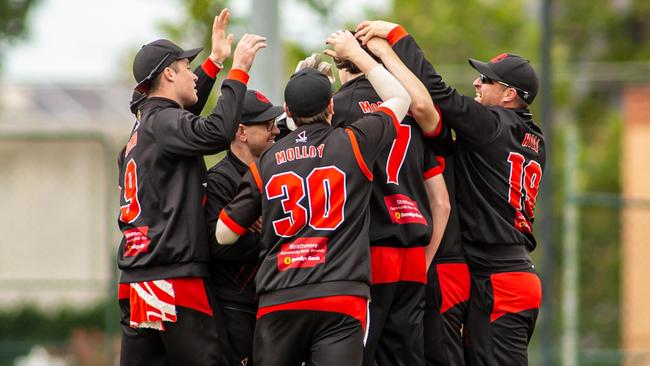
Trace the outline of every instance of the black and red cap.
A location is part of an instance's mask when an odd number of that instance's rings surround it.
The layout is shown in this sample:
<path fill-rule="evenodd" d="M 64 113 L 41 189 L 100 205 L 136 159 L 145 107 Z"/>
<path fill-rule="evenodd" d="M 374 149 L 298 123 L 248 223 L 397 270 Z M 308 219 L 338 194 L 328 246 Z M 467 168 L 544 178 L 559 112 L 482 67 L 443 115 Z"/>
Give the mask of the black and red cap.
<path fill-rule="evenodd" d="M 138 52 L 135 57 L 133 67 L 133 72 L 137 85 L 134 89 L 142 94 L 148 92 L 151 83 L 156 77 L 161 72 L 175 61 L 187 58 L 190 62 L 201 52 L 203 48 L 196 48 L 185 51 L 174 43 L 166 39 L 159 39 L 143 46 Z"/>
<path fill-rule="evenodd" d="M 281 106 L 274 106 L 265 95 L 258 91 L 254 90 L 247 90 L 244 100 L 243 105 L 241 122 L 239 123 L 246 125 L 266 122 L 273 120 L 282 115 L 285 112 Z"/>
<path fill-rule="evenodd" d="M 305 68 L 293 74 L 285 87 L 284 94 L 285 102 L 292 117 L 312 117 L 326 109 L 332 97 L 332 84 L 326 75 L 319 71 L 313 68 Z"/>
<path fill-rule="evenodd" d="M 519 96 L 530 105 L 534 101 L 538 91 L 538 78 L 536 73 L 529 61 L 517 55 L 505 53 L 496 56 L 486 63 L 473 59 L 468 60 L 469 64 L 480 73 L 493 80 L 502 82 L 516 88 Z"/>

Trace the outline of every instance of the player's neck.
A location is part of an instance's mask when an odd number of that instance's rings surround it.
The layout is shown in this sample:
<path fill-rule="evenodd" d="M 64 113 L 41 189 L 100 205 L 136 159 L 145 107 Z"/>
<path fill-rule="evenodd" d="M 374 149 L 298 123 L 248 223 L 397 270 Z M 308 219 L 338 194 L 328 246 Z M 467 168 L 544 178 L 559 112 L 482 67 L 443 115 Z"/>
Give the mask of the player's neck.
<path fill-rule="evenodd" d="M 230 148 L 231 152 L 241 161 L 248 166 L 258 158 L 252 154 L 250 150 L 246 147 L 236 142 L 232 142 Z"/>

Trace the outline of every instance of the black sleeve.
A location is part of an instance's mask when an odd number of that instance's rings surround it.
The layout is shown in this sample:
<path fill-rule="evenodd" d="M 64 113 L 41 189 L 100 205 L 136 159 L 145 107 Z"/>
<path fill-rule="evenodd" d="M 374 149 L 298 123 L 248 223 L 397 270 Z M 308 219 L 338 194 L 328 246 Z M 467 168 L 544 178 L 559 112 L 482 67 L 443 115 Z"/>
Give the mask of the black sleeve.
<path fill-rule="evenodd" d="M 364 116 L 350 125 L 347 129 L 353 131 L 360 151 L 367 166 L 371 168 L 379 155 L 396 137 L 396 126 L 400 124 L 395 118 L 394 114 L 387 108 L 380 107 L 378 112 L 364 115 Z"/>
<path fill-rule="evenodd" d="M 422 169 L 423 177 L 427 179 L 443 172 L 444 168 L 443 160 L 437 157 L 436 155 L 429 146 L 423 145 L 423 165 Z"/>
<path fill-rule="evenodd" d="M 426 59 L 422 50 L 411 35 L 406 35 L 392 45 L 396 53 L 405 64 L 426 86 L 434 103 L 440 108 L 442 121 L 456 131 L 459 140 L 467 142 L 469 147 L 477 147 L 492 142 L 498 135 L 501 129 L 498 116 L 493 111 L 477 102 L 472 98 L 463 95 L 443 82 L 442 78 L 431 64 Z"/>
<path fill-rule="evenodd" d="M 191 156 L 215 154 L 228 148 L 231 141 L 234 137 L 240 116 L 244 97 L 246 90 L 246 85 L 239 81 L 227 79 L 222 84 L 221 95 L 212 114 L 205 118 L 179 108 L 168 108 L 161 111 L 154 125 L 154 129 L 163 151 L 172 155 Z"/>
<path fill-rule="evenodd" d="M 434 137 L 429 137 L 423 136 L 425 144 L 437 155 L 443 157 L 448 157 L 454 153 L 454 142 L 452 132 L 448 125 L 441 125 L 439 133 Z"/>
<path fill-rule="evenodd" d="M 198 79 L 196 83 L 196 88 L 198 97 L 198 101 L 193 105 L 186 108 L 186 110 L 195 115 L 199 115 L 203 109 L 206 103 L 214 85 L 216 78 L 216 73 L 214 76 L 210 75 L 205 71 L 204 66 L 205 63 L 197 67 L 194 72 L 197 75 Z M 213 62 L 209 58 L 206 62 Z"/>
<path fill-rule="evenodd" d="M 217 243 L 215 235 L 216 225 L 221 211 L 234 197 L 237 192 L 237 183 L 219 171 L 210 171 L 208 175 L 207 197 L 205 209 L 212 257 L 221 260 L 240 260 L 250 255 L 258 250 L 259 234 L 253 232 L 249 230 L 237 240 L 236 245 L 228 245 L 222 246 Z"/>
<path fill-rule="evenodd" d="M 247 232 L 249 227 L 261 216 L 261 193 L 253 176 L 250 169 L 244 176 L 242 181 L 238 188 L 238 192 L 234 199 L 220 212 L 219 218 L 232 230 L 242 236 Z"/>

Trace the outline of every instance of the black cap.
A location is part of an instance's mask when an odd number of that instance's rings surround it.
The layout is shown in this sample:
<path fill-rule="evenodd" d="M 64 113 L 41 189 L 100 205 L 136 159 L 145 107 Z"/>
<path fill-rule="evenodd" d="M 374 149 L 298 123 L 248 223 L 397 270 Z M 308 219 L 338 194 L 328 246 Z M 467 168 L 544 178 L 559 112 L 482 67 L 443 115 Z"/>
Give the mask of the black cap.
<path fill-rule="evenodd" d="M 260 92 L 255 90 L 248 90 L 245 95 L 245 98 L 243 104 L 241 123 L 245 125 L 270 121 L 278 117 L 284 113 L 282 106 L 274 106 L 269 100 L 269 99 Z"/>
<path fill-rule="evenodd" d="M 158 74 L 175 61 L 187 58 L 191 61 L 201 52 L 203 48 L 196 48 L 185 51 L 171 41 L 164 39 L 159 39 L 143 46 L 138 52 L 135 57 L 133 67 L 133 72 L 135 79 L 138 84 L 134 89 L 142 93 L 148 91 L 151 82 Z"/>
<path fill-rule="evenodd" d="M 311 117 L 321 112 L 326 109 L 332 97 L 332 85 L 327 76 L 318 70 L 311 68 L 305 68 L 292 75 L 285 88 L 284 95 L 286 105 L 292 117 Z"/>
<path fill-rule="evenodd" d="M 533 101 L 538 91 L 538 79 L 537 74 L 528 60 L 514 54 L 502 53 L 486 63 L 473 59 L 468 60 L 471 66 L 480 73 L 494 80 L 503 82 L 518 89 L 517 92 L 520 97 L 530 105 Z"/>

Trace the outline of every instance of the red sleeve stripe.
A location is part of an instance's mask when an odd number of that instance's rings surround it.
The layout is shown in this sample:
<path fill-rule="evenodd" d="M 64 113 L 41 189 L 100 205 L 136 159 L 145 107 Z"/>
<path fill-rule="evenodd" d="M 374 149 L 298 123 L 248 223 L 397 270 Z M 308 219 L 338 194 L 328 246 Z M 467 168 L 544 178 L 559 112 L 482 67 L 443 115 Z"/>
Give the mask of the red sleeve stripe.
<path fill-rule="evenodd" d="M 373 181 L 373 174 L 368 168 L 364 160 L 359 148 L 358 143 L 354 134 L 352 130 L 346 128 L 346 132 L 347 132 L 350 138 L 351 145 L 357 162 L 360 168 L 369 181 Z"/>
<path fill-rule="evenodd" d="M 439 115 L 439 119 L 438 124 L 435 130 L 431 133 L 423 133 L 423 135 L 427 138 L 433 138 L 437 137 L 440 133 L 442 129 L 442 125 L 443 121 L 442 120 L 442 116 L 441 112 L 439 108 L 435 103 L 434 107 L 437 111 Z"/>
<path fill-rule="evenodd" d="M 202 63 L 202 68 L 204 71 L 210 78 L 215 79 L 217 75 L 221 70 L 221 68 L 214 63 L 210 58 L 208 58 Z"/>
<path fill-rule="evenodd" d="M 425 180 L 431 178 L 440 174 L 444 171 L 445 167 L 445 159 L 442 157 L 437 156 L 436 159 L 437 160 L 439 165 L 436 166 L 428 170 L 423 173 L 423 177 Z"/>
<path fill-rule="evenodd" d="M 262 185 L 262 181 L 261 176 L 254 161 L 253 163 L 249 164 L 249 168 L 258 188 L 260 192 L 263 192 Z"/>
<path fill-rule="evenodd" d="M 399 25 L 395 27 L 388 33 L 387 38 L 387 40 L 391 46 L 398 42 L 400 40 L 404 37 L 408 35 L 408 32 L 401 26 Z"/>
<path fill-rule="evenodd" d="M 396 132 L 399 131 L 400 125 L 399 121 L 397 119 L 394 113 L 390 108 L 384 107 L 379 107 L 377 111 L 380 112 L 382 112 L 390 116 L 394 126 L 396 130 Z"/>
<path fill-rule="evenodd" d="M 230 79 L 239 81 L 244 84 L 247 85 L 249 78 L 249 74 L 246 72 L 242 70 L 238 69 L 231 69 L 228 74 L 227 79 Z"/>
<path fill-rule="evenodd" d="M 222 209 L 221 214 L 220 212 L 219 218 L 228 228 L 240 236 L 244 235 L 246 232 L 246 228 L 243 227 L 237 223 L 229 216 L 225 210 L 226 209 Z"/>

